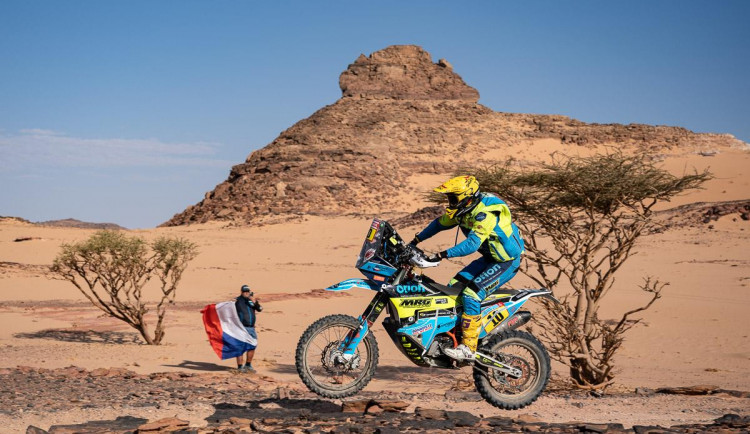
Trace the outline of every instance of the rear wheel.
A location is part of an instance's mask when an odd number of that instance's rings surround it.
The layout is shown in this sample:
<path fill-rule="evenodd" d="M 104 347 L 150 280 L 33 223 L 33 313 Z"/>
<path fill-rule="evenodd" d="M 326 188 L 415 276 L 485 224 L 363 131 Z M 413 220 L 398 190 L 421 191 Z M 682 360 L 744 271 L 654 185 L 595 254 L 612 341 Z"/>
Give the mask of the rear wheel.
<path fill-rule="evenodd" d="M 535 401 L 545 388 L 550 376 L 550 361 L 548 353 L 541 343 L 534 336 L 527 332 L 515 330 L 510 330 L 492 337 L 482 345 L 479 351 L 487 354 L 501 362 L 521 370 L 522 374 L 519 378 L 515 378 L 496 370 L 476 364 L 473 375 L 477 390 L 486 401 L 499 408 L 512 410 L 524 407 Z"/>
<path fill-rule="evenodd" d="M 339 349 L 340 344 L 350 332 L 356 332 L 359 326 L 359 321 L 351 316 L 341 315 L 331 315 L 322 318 L 311 325 L 302 335 L 297 346 L 295 359 L 297 371 L 304 384 L 312 391 L 323 397 L 332 398 L 342 398 L 355 394 L 367 385 L 374 374 L 378 360 L 378 347 L 374 336 L 370 332 L 360 343 L 353 357 L 348 360 Z"/>

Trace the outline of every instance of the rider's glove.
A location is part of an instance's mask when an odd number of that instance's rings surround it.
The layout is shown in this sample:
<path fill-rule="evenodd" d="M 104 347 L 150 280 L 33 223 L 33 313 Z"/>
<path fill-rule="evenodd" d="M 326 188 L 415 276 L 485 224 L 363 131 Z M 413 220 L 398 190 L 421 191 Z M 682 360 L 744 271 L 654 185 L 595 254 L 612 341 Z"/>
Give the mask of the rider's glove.
<path fill-rule="evenodd" d="M 434 254 L 431 255 L 427 257 L 427 260 L 431 262 L 439 262 L 443 259 L 447 258 L 447 251 L 441 251 L 441 252 Z"/>
<path fill-rule="evenodd" d="M 418 233 L 417 235 L 416 233 L 412 241 L 409 242 L 409 245 L 414 246 L 415 246 L 421 241 L 418 237 Z"/>

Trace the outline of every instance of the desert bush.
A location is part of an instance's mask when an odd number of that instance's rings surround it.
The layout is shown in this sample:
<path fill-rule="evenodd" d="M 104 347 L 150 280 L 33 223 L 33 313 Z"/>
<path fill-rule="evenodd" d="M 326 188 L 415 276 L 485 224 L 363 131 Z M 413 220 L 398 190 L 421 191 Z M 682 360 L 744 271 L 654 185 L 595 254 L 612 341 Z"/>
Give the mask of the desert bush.
<path fill-rule="evenodd" d="M 649 308 L 658 299 L 665 284 L 647 276 L 639 288 L 648 294 L 648 299 L 639 307 L 625 312 L 616 320 L 599 318 L 599 309 L 604 298 L 615 283 L 615 274 L 633 253 L 638 238 L 654 224 L 652 217 L 654 205 L 687 190 L 697 188 L 711 176 L 708 172 L 688 174 L 679 177 L 655 166 L 649 156 L 625 156 L 621 152 L 584 158 L 557 157 L 550 163 L 521 171 L 511 160 L 502 165 L 473 171 L 485 191 L 495 192 L 509 204 L 526 243 L 527 253 L 521 270 L 538 284 L 553 290 L 563 281 L 573 292 L 561 298 L 561 304 L 545 302 L 545 308 L 540 314 L 543 325 L 539 334 L 547 345 L 553 358 L 568 366 L 573 383 L 582 388 L 601 388 L 611 383 L 614 377 L 613 357 L 624 341 L 624 334 L 640 321 L 634 315 Z"/>
<path fill-rule="evenodd" d="M 150 243 L 139 237 L 130 237 L 121 232 L 104 230 L 95 233 L 88 240 L 71 244 L 63 244 L 60 252 L 53 262 L 52 271 L 56 276 L 70 282 L 95 306 L 110 316 L 123 321 L 137 330 L 148 345 L 160 345 L 165 333 L 164 319 L 168 305 L 174 302 L 178 284 L 187 265 L 197 254 L 196 244 L 184 239 L 161 237 Z M 144 288 L 154 278 L 158 279 L 160 292 L 150 308 L 145 298 Z M 153 307 L 155 302 L 156 323 L 152 335 L 146 317 Z"/>

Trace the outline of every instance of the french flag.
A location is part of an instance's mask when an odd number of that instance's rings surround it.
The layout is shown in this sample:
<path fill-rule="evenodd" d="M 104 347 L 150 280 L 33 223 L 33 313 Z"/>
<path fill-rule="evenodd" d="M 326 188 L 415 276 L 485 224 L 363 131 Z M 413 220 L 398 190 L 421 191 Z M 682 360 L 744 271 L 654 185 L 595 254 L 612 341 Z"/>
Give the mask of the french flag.
<path fill-rule="evenodd" d="M 209 339 L 210 344 L 218 356 L 223 360 L 239 356 L 250 350 L 256 349 L 257 344 L 257 340 L 250 335 L 242 324 L 237 313 L 234 301 L 208 305 L 202 310 L 204 326 Z"/>

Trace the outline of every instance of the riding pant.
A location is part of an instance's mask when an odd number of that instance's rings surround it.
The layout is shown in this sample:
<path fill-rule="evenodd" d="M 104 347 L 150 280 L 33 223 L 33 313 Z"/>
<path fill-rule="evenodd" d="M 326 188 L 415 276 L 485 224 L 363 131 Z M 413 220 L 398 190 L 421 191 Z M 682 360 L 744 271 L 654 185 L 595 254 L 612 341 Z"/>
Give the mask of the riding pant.
<path fill-rule="evenodd" d="M 469 315 L 479 315 L 481 312 L 481 302 L 487 297 L 513 278 L 516 274 L 520 265 L 521 257 L 520 255 L 511 261 L 499 262 L 489 260 L 483 256 L 472 262 L 458 273 L 451 281 L 450 284 L 452 286 L 459 282 L 467 286 L 461 291 L 461 297 L 464 308 L 464 314 Z"/>

